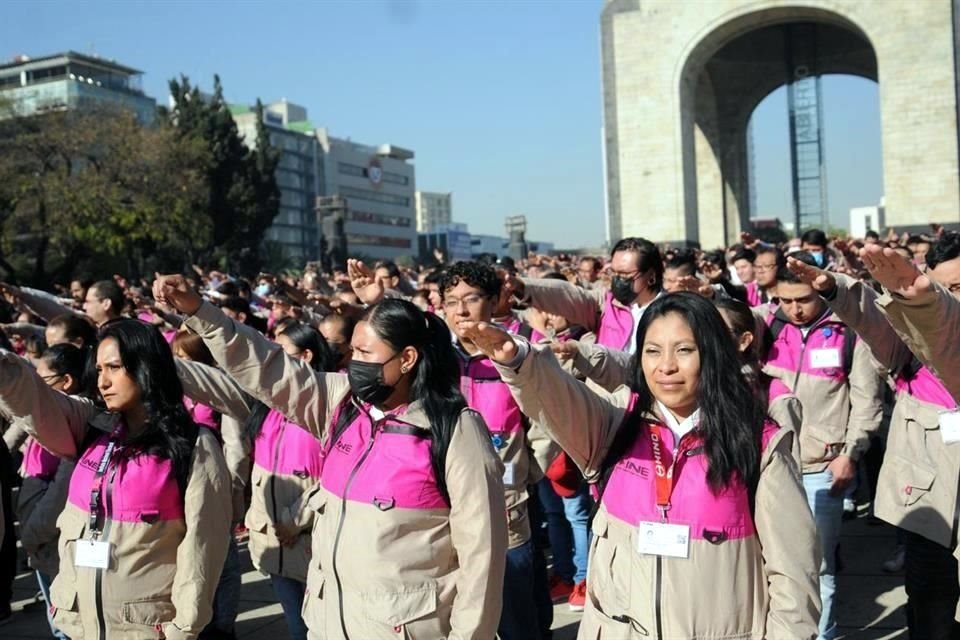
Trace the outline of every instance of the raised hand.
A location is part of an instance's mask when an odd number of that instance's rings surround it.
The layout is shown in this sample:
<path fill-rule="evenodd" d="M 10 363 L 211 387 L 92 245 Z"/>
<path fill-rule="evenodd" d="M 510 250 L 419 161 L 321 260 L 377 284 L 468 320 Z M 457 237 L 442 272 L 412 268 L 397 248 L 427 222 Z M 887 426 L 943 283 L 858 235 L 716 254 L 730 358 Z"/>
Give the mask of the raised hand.
<path fill-rule="evenodd" d="M 509 363 L 517 355 L 517 346 L 513 337 L 507 332 L 493 324 L 481 322 L 466 321 L 459 323 L 458 327 L 461 339 L 468 340 L 493 361 L 503 364 Z"/>
<path fill-rule="evenodd" d="M 757 240 L 752 233 L 744 231 L 740 235 L 741 241 L 744 246 L 748 248 L 751 248 L 757 244 Z"/>
<path fill-rule="evenodd" d="M 384 288 L 381 282 L 376 279 L 374 272 L 361 261 L 354 259 L 347 259 L 347 270 L 352 288 L 362 303 L 369 305 L 375 304 L 383 298 L 384 294 Z"/>
<path fill-rule="evenodd" d="M 827 292 L 833 290 L 836 285 L 836 280 L 832 273 L 822 269 L 807 264 L 792 257 L 788 257 L 787 262 L 788 269 L 805 283 L 811 286 L 818 292 Z"/>
<path fill-rule="evenodd" d="M 574 358 L 577 354 L 579 350 L 579 343 L 576 341 L 571 340 L 564 342 L 556 342 L 550 343 L 549 347 L 556 356 L 559 361 L 566 362 Z"/>
<path fill-rule="evenodd" d="M 695 276 L 684 276 L 678 280 L 678 291 L 696 293 L 709 299 L 714 297 L 715 292 L 710 283 L 701 280 Z"/>
<path fill-rule="evenodd" d="M 154 300 L 161 304 L 168 304 L 182 314 L 192 315 L 199 309 L 203 301 L 202 297 L 191 287 L 183 276 L 178 274 L 168 275 L 157 274 L 152 288 Z"/>
<path fill-rule="evenodd" d="M 892 249 L 873 245 L 862 248 L 859 256 L 867 269 L 876 280 L 889 291 L 907 299 L 912 299 L 932 289 L 932 283 L 929 278 L 921 273 L 914 264 Z"/>

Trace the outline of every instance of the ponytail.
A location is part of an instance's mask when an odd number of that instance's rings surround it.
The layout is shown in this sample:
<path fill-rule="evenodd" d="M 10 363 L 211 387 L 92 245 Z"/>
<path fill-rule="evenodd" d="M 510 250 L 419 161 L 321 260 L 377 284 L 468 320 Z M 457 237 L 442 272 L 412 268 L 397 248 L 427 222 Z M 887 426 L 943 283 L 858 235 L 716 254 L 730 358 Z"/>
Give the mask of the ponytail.
<path fill-rule="evenodd" d="M 431 460 L 438 488 L 446 501 L 450 501 L 445 478 L 447 452 L 461 413 L 466 407 L 466 402 L 459 389 L 460 368 L 453 350 L 449 328 L 439 317 L 432 313 L 424 313 L 427 329 L 426 342 L 419 348 L 421 359 L 415 370 L 415 376 L 410 395 L 415 398 L 422 398 L 424 409 L 431 426 Z"/>

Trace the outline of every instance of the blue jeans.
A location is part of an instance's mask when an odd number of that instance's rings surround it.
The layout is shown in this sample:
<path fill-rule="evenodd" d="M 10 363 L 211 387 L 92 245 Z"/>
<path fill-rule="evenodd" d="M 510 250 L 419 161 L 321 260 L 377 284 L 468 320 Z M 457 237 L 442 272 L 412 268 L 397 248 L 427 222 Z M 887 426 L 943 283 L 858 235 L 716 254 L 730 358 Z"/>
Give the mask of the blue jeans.
<path fill-rule="evenodd" d="M 68 636 L 56 628 L 52 617 L 51 610 L 49 591 L 52 580 L 49 576 L 36 570 L 36 575 L 39 587 L 43 595 L 46 606 L 46 613 L 49 626 L 53 637 L 62 640 L 69 640 Z"/>
<path fill-rule="evenodd" d="M 302 616 L 302 610 L 306 584 L 293 579 L 275 574 L 270 574 L 272 586 L 284 612 L 291 640 L 307 640 L 307 628 Z"/>
<path fill-rule="evenodd" d="M 591 539 L 589 520 L 592 502 L 586 483 L 582 483 L 576 494 L 568 498 L 558 496 L 548 479 L 542 479 L 538 486 L 538 494 L 545 516 L 553 557 L 554 574 L 568 582 L 578 583 L 586 578 L 588 553 Z"/>
<path fill-rule="evenodd" d="M 843 516 L 843 495 L 834 496 L 829 493 L 834 478 L 829 470 L 820 472 L 803 474 L 803 483 L 809 506 L 814 517 L 822 554 L 820 577 L 820 592 L 822 611 L 819 626 L 819 640 L 835 640 L 838 631 L 834 606 L 836 587 L 836 571 L 835 562 Z"/>
<path fill-rule="evenodd" d="M 233 633 L 238 612 L 241 586 L 241 571 L 239 555 L 236 541 L 231 531 L 228 551 L 214 597 L 212 619 L 206 628 L 229 634 Z"/>
<path fill-rule="evenodd" d="M 498 630 L 499 640 L 538 640 L 540 636 L 537 606 L 535 595 L 536 584 L 535 561 L 535 551 L 533 541 L 529 541 L 507 552 L 503 594 L 503 605 Z"/>

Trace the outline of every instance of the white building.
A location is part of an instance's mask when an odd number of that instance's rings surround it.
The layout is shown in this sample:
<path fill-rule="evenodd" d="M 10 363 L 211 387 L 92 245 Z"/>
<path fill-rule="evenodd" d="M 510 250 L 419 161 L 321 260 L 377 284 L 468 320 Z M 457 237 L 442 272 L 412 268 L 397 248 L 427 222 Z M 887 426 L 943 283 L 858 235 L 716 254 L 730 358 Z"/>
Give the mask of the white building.
<path fill-rule="evenodd" d="M 270 132 L 271 144 L 282 152 L 276 175 L 281 194 L 280 211 L 266 238 L 282 244 L 287 256 L 295 260 L 317 260 L 320 256 L 322 232 L 317 213 L 318 197 L 333 197 L 345 203 L 344 228 L 349 255 L 361 255 L 385 260 L 418 253 L 415 208 L 415 181 L 412 151 L 387 144 L 374 147 L 331 136 L 325 128 L 317 128 L 309 121 L 306 108 L 284 100 L 264 106 L 264 122 Z M 250 107 L 232 105 L 231 110 L 240 132 L 249 146 L 256 143 L 256 114 Z"/>
<path fill-rule="evenodd" d="M 415 256 L 418 252 L 415 206 L 415 167 L 410 161 L 414 158 L 414 152 L 387 143 L 374 147 L 331 136 L 326 129 L 318 129 L 315 133 L 322 161 L 321 174 L 321 195 L 329 197 L 338 196 L 346 201 L 344 230 L 349 255 L 363 255 L 373 258 L 394 259 L 400 256 Z"/>
<path fill-rule="evenodd" d="M 850 220 L 849 228 L 851 237 L 856 238 L 864 238 L 867 231 L 872 230 L 879 233 L 881 229 L 886 228 L 884 199 L 882 197 L 879 205 L 853 208 L 849 212 Z"/>
<path fill-rule="evenodd" d="M 416 191 L 415 196 L 415 202 L 417 225 L 417 232 L 422 233 L 434 233 L 440 226 L 452 224 L 452 193 L 443 193 Z"/>

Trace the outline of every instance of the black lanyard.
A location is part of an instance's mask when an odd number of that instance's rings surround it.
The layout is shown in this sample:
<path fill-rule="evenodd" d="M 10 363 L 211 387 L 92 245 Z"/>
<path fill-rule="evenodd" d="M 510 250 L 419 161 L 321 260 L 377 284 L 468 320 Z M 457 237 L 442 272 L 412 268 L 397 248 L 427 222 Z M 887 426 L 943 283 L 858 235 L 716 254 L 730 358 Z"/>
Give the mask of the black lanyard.
<path fill-rule="evenodd" d="M 89 521 L 90 529 L 95 538 L 101 531 L 100 515 L 101 499 L 103 488 L 103 480 L 110 465 L 111 459 L 117 444 L 117 439 L 119 435 L 119 427 L 113 431 L 98 465 L 92 481 L 92 487 L 90 499 L 90 510 Z"/>

